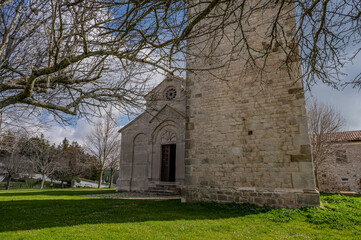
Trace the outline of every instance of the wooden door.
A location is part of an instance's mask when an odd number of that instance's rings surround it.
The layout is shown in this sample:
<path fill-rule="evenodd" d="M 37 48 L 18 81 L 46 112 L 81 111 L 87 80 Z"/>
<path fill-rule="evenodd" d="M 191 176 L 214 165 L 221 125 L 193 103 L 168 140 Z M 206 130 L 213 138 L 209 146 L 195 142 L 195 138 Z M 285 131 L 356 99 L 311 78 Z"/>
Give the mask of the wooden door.
<path fill-rule="evenodd" d="M 176 145 L 174 144 L 171 144 L 167 145 L 162 145 L 161 153 L 161 181 L 174 182 L 175 180 L 175 171 L 176 151 Z"/>
<path fill-rule="evenodd" d="M 170 149 L 170 145 L 162 145 L 162 151 L 161 168 L 161 181 L 169 181 L 169 167 Z"/>

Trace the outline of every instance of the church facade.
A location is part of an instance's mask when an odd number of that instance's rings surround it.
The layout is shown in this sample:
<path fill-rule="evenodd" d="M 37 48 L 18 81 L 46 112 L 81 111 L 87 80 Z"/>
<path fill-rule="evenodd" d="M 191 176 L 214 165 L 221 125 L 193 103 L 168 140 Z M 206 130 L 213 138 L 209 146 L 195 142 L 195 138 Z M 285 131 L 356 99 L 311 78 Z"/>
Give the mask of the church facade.
<path fill-rule="evenodd" d="M 184 183 L 185 169 L 184 159 L 185 149 L 185 79 L 173 76 L 168 76 L 146 96 L 146 110 L 140 115 L 120 130 L 122 135 L 120 169 L 120 176 L 117 182 L 117 189 L 123 191 L 155 191 L 155 193 L 179 193 Z"/>

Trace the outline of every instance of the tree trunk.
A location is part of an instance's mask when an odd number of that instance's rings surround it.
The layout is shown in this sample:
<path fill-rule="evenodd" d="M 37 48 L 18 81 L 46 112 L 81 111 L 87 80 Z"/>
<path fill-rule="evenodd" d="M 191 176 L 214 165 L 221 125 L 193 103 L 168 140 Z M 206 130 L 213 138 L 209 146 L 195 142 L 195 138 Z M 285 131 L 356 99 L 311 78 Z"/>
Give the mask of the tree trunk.
<path fill-rule="evenodd" d="M 64 188 L 64 180 L 61 180 L 61 188 Z"/>
<path fill-rule="evenodd" d="M 27 190 L 28 189 L 29 189 L 28 179 L 29 178 L 25 176 L 24 178 Z"/>
<path fill-rule="evenodd" d="M 317 168 L 315 168 L 314 173 L 315 177 L 315 181 L 316 189 L 319 189 L 319 185 L 318 178 Z"/>
<path fill-rule="evenodd" d="M 10 188 L 11 177 L 9 176 L 7 180 L 6 190 L 9 190 Z"/>
<path fill-rule="evenodd" d="M 43 189 L 44 188 L 45 178 L 45 174 L 42 175 L 42 180 L 41 184 L 40 189 Z"/>
<path fill-rule="evenodd" d="M 75 178 L 76 177 L 72 176 L 71 181 L 71 185 L 69 186 L 74 187 L 75 187 Z"/>
<path fill-rule="evenodd" d="M 110 177 L 110 181 L 109 188 L 112 188 L 113 178 L 113 173 L 111 170 L 110 175 L 111 173 Z"/>
<path fill-rule="evenodd" d="M 102 181 L 102 180 L 104 169 L 101 169 L 99 178 L 98 189 L 100 189 Z"/>

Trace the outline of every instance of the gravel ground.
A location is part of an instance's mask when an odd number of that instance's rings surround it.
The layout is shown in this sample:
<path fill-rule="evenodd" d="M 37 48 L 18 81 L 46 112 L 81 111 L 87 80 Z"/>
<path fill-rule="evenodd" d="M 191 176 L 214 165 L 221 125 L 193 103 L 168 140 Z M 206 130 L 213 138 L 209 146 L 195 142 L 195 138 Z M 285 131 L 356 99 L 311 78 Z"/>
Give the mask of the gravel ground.
<path fill-rule="evenodd" d="M 125 192 L 121 193 L 103 194 L 96 194 L 82 195 L 80 196 L 95 197 L 103 198 L 120 199 L 135 199 L 154 200 L 162 200 L 177 199 L 181 199 L 181 197 L 172 195 L 173 196 L 165 196 L 149 195 L 140 193 L 132 192 Z"/>

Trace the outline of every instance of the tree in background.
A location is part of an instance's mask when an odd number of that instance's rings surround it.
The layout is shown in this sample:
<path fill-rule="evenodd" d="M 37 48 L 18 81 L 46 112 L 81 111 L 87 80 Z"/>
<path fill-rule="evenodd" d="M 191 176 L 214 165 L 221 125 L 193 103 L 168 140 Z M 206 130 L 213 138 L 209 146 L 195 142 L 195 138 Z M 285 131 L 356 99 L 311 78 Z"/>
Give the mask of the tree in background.
<path fill-rule="evenodd" d="M 87 149 L 89 153 L 95 156 L 98 164 L 100 168 L 99 175 L 99 179 L 98 188 L 100 188 L 104 171 L 105 168 L 113 156 L 117 155 L 117 152 L 119 152 L 120 137 L 120 133 L 118 131 L 118 127 L 115 120 L 111 110 L 107 111 L 103 119 L 99 120 L 95 125 L 90 134 L 86 137 L 86 141 Z"/>
<path fill-rule="evenodd" d="M 65 138 L 64 138 L 61 144 L 58 145 L 57 150 L 57 154 L 55 159 L 56 163 L 56 168 L 52 174 L 51 173 L 51 178 L 54 179 L 61 181 L 61 186 L 63 189 L 64 185 L 64 182 L 70 182 L 69 166 L 68 161 L 69 157 L 71 157 L 67 152 L 67 151 L 70 146 L 69 141 Z"/>
<path fill-rule="evenodd" d="M 28 170 L 29 161 L 24 155 L 20 154 L 21 149 L 25 143 L 27 139 L 27 135 L 22 132 L 10 132 L 8 131 L 1 136 L 0 147 L 0 169 L 7 179 L 6 189 L 9 190 L 10 188 L 11 179 L 18 176 L 19 174 L 26 173 L 29 169 Z"/>
<path fill-rule="evenodd" d="M 93 164 L 91 156 L 85 152 L 85 150 L 74 140 L 70 145 L 66 137 L 58 147 L 57 162 L 58 162 L 56 171 L 54 172 L 61 173 L 62 178 L 62 182 L 65 177 L 71 184 L 73 187 L 75 183 L 75 179 L 89 172 L 92 164 Z"/>
<path fill-rule="evenodd" d="M 334 155 L 341 145 L 339 143 L 337 148 L 333 143 L 335 139 L 333 139 L 334 135 L 333 134 L 342 130 L 345 124 L 345 120 L 335 108 L 331 106 L 320 103 L 316 101 L 313 101 L 308 103 L 307 107 L 308 123 L 310 137 L 312 150 L 313 160 L 315 173 L 316 185 L 318 188 L 318 175 L 319 167 L 329 156 Z"/>
<path fill-rule="evenodd" d="M 92 180 L 97 181 L 99 180 L 100 170 L 101 170 L 101 166 L 99 166 L 99 162 L 97 158 L 93 155 L 89 154 L 90 167 L 88 171 L 84 174 L 84 178 Z"/>
<path fill-rule="evenodd" d="M 41 174 L 41 188 L 43 188 L 46 177 L 62 181 L 61 187 L 64 187 L 64 182 L 68 182 L 69 186 L 74 186 L 75 180 L 80 177 L 84 177 L 91 178 L 95 171 L 99 171 L 99 163 L 93 156 L 88 154 L 78 143 L 74 141 L 70 144 L 66 137 L 59 146 L 52 145 L 41 134 L 41 137 L 33 137 L 29 138 L 27 134 L 23 132 L 15 132 L 7 131 L 0 136 L 0 169 L 2 174 L 4 174 L 7 180 L 7 189 L 10 188 L 11 179 L 22 175 L 26 176 L 33 173 Z M 113 174 L 115 168 L 112 164 Z M 28 186 L 26 179 L 24 183 Z"/>
<path fill-rule="evenodd" d="M 117 171 L 119 170 L 120 158 L 120 141 L 119 141 L 115 151 L 109 156 L 109 161 L 108 159 L 107 167 L 109 168 L 110 174 L 110 181 L 109 188 L 111 188 L 113 183 L 114 176 L 116 172 Z"/>
<path fill-rule="evenodd" d="M 33 137 L 28 140 L 25 144 L 22 150 L 22 154 L 28 157 L 34 172 L 40 174 L 42 179 L 40 188 L 42 189 L 44 188 L 45 178 L 51 175 L 57 168 L 57 162 L 56 160 L 57 150 L 55 146 L 50 144 L 49 141 L 44 138 L 44 134 L 39 137 Z"/>

